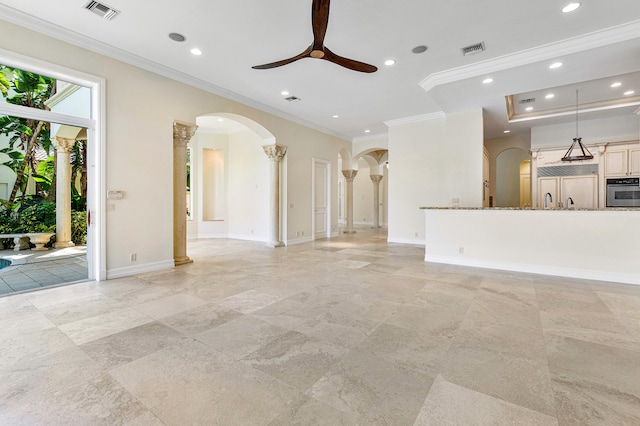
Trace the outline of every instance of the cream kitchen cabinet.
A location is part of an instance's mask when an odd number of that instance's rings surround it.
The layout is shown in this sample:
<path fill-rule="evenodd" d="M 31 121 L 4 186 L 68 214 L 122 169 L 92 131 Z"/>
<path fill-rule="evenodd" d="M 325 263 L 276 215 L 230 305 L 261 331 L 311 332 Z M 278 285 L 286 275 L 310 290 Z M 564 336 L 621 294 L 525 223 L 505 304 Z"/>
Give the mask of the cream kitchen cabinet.
<path fill-rule="evenodd" d="M 578 176 L 550 177 L 542 177 L 538 179 L 538 208 L 543 208 L 544 204 L 544 196 L 550 192 L 553 202 L 547 202 L 547 208 L 558 208 L 567 207 L 565 204 L 570 197 L 573 200 L 574 204 L 569 203 L 568 208 L 598 208 L 598 181 L 596 175 L 582 175 Z"/>
<path fill-rule="evenodd" d="M 640 175 L 640 147 L 630 148 L 622 148 L 616 147 L 615 149 L 607 150 L 605 157 L 605 173 L 607 177 L 619 177 L 635 175 Z"/>

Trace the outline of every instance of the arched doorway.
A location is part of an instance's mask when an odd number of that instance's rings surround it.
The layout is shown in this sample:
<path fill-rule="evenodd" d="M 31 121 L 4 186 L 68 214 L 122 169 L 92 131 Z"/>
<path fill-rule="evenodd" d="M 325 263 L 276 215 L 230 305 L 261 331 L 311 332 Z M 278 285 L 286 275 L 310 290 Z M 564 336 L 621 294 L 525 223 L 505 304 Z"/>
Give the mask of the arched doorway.
<path fill-rule="evenodd" d="M 214 113 L 196 117 L 197 130 L 189 142 L 187 149 L 186 220 L 186 237 L 190 239 L 207 238 L 229 238 L 265 242 L 272 246 L 282 245 L 283 225 L 286 221 L 283 206 L 286 202 L 285 191 L 282 183 L 286 174 L 286 147 L 275 144 L 275 137 L 266 129 L 254 121 L 240 115 L 225 113 Z"/>
<path fill-rule="evenodd" d="M 530 155 L 524 150 L 517 148 L 510 148 L 501 152 L 496 159 L 496 184 L 495 207 L 523 207 L 523 205 L 531 205 L 530 192 Z"/>

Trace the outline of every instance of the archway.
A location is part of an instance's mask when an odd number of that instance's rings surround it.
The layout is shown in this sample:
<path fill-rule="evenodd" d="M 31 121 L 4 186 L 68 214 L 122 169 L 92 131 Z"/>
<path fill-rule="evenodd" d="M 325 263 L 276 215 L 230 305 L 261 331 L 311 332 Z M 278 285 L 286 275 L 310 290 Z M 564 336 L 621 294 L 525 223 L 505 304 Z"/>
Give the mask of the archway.
<path fill-rule="evenodd" d="M 196 117 L 197 130 L 187 146 L 189 169 L 185 173 L 188 179 L 185 186 L 191 195 L 185 201 L 188 213 L 186 220 L 186 236 L 191 239 L 204 238 L 230 238 L 265 242 L 274 247 L 283 245 L 281 238 L 283 203 L 282 175 L 287 172 L 284 161 L 286 147 L 276 144 L 274 136 L 265 128 L 247 117 L 228 113 L 213 113 Z"/>

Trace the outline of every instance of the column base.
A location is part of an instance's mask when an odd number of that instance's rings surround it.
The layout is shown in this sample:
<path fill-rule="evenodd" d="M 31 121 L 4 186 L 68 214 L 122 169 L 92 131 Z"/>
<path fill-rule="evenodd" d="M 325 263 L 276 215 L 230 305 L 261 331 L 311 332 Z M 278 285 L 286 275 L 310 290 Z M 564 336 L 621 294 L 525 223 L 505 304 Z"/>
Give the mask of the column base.
<path fill-rule="evenodd" d="M 174 265 L 177 266 L 186 264 L 193 263 L 193 260 L 188 257 L 189 256 L 186 256 L 182 257 L 174 258 Z"/>
<path fill-rule="evenodd" d="M 344 230 L 343 233 L 346 234 L 354 234 L 357 232 L 354 230 Z"/>
<path fill-rule="evenodd" d="M 57 240 L 55 244 L 54 242 L 54 248 L 59 249 L 59 248 L 63 248 L 74 247 L 75 245 L 72 241 L 62 242 L 58 242 Z"/>

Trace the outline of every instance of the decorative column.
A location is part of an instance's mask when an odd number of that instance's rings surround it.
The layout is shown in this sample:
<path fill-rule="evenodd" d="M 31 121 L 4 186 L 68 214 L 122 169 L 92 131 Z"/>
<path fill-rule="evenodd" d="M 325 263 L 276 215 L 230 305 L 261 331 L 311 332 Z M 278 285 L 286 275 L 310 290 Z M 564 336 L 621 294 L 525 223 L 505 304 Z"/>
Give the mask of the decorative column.
<path fill-rule="evenodd" d="M 374 192 L 373 197 L 374 211 L 373 210 L 374 215 L 373 217 L 374 219 L 373 228 L 380 228 L 379 219 L 379 185 L 382 179 L 383 179 L 383 175 L 370 175 L 370 179 L 372 180 L 373 184 Z"/>
<path fill-rule="evenodd" d="M 173 188 L 173 231 L 174 263 L 176 266 L 193 262 L 187 255 L 186 251 L 187 243 L 187 219 L 186 194 L 187 180 L 186 161 L 187 145 L 194 135 L 197 129 L 197 125 L 175 121 L 173 122 L 173 179 L 174 183 Z"/>
<path fill-rule="evenodd" d="M 71 139 L 60 137 L 56 137 L 55 147 L 57 152 L 56 177 L 56 241 L 54 245 L 55 248 L 62 248 L 71 247 L 75 245 L 71 240 L 71 176 L 70 153 L 76 143 L 75 139 Z"/>
<path fill-rule="evenodd" d="M 358 170 L 342 170 L 343 175 L 346 180 L 346 192 L 347 198 L 346 203 L 347 229 L 342 232 L 344 233 L 351 234 L 356 233 L 353 227 L 353 181 L 357 174 Z"/>
<path fill-rule="evenodd" d="M 280 224 L 281 220 L 280 209 L 280 169 L 281 161 L 287 151 L 287 147 L 275 144 L 268 146 L 263 146 L 264 151 L 270 161 L 270 205 L 271 233 L 269 246 L 276 247 L 285 246 L 280 237 Z"/>

